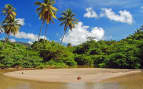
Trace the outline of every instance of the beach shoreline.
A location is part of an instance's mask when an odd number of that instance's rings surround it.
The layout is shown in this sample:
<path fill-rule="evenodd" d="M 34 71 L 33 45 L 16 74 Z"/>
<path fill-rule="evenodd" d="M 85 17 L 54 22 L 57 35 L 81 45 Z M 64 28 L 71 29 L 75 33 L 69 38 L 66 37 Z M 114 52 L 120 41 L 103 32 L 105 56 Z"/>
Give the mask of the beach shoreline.
<path fill-rule="evenodd" d="M 110 69 L 94 68 L 71 68 L 69 69 L 50 69 L 34 70 L 23 70 L 10 72 L 4 73 L 4 76 L 6 76 L 19 79 L 30 80 L 38 81 L 43 82 L 52 82 L 69 83 L 76 83 L 87 82 L 91 83 L 100 82 L 104 80 L 106 80 L 112 78 L 118 77 L 130 74 L 137 73 L 141 72 L 141 70 L 131 69 Z"/>

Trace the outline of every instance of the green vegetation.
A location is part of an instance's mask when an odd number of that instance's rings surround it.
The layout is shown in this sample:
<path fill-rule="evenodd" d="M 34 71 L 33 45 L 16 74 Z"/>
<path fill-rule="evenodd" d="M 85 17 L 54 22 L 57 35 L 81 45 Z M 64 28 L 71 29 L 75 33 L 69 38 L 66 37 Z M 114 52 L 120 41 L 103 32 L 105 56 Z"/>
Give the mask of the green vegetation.
<path fill-rule="evenodd" d="M 58 43 L 52 42 L 50 42 L 46 40 L 47 41 L 41 40 L 37 42 L 35 42 L 32 46 L 33 50 L 38 51 L 40 55 L 40 57 L 44 58 L 43 59 L 43 62 L 51 65 L 52 66 L 56 66 L 56 65 L 61 67 L 68 66 L 73 66 L 73 67 L 77 65 L 77 64 L 74 59 L 74 55 L 68 48 L 63 46 Z M 59 65 L 62 64 L 61 66 Z"/>
<path fill-rule="evenodd" d="M 53 41 L 44 40 L 42 39 L 33 43 L 33 45 L 29 46 L 18 43 L 4 42 L 0 41 L 0 68 L 12 68 L 10 67 L 19 68 L 56 68 L 75 67 L 80 65 L 81 66 L 95 67 L 102 68 L 123 68 L 134 69 L 143 68 L 143 55 L 142 57 L 143 51 L 143 32 L 142 30 L 138 30 L 132 35 L 131 35 L 125 39 L 118 41 L 99 41 L 97 42 L 92 40 L 77 46 L 73 46 L 73 48 L 71 45 L 66 47 L 60 44 Z M 3 44 L 5 44 L 4 48 Z"/>
<path fill-rule="evenodd" d="M 6 41 L 0 41 L 0 68 L 58 68 L 73 67 L 77 67 L 78 65 L 83 66 L 93 67 L 106 68 L 126 68 L 130 69 L 132 68 L 134 69 L 143 68 L 143 32 L 142 28 L 138 30 L 133 34 L 122 40 L 118 41 L 99 41 L 97 42 L 93 40 L 89 41 L 77 46 L 71 47 L 73 46 L 69 43 L 67 47 L 53 41 L 49 41 L 45 39 L 41 39 L 40 38 L 43 26 L 46 22 L 46 27 L 50 22 L 54 23 L 53 18 L 57 18 L 56 16 L 57 8 L 53 6 L 56 2 L 53 0 L 45 0 L 42 2 L 36 2 L 35 4 L 39 6 L 37 10 L 39 17 L 42 22 L 41 29 L 40 27 L 39 39 L 31 45 L 26 45 L 19 43 L 15 43 L 9 42 L 8 37 L 9 39 L 9 35 L 15 35 L 19 30 L 21 26 L 16 18 L 16 14 L 15 9 L 12 5 L 9 4 L 5 5 L 5 7 L 2 12 L 5 17 L 1 24 L 0 25 L 0 31 L 5 33 L 7 36 L 5 40 Z M 60 22 L 61 20 L 61 25 L 64 25 L 64 34 L 61 40 L 61 44 L 66 33 L 68 29 L 72 30 L 77 22 L 76 18 L 71 9 L 68 9 L 64 11 L 59 19 Z M 46 34 L 47 30 L 45 28 L 45 37 L 46 39 Z"/>
<path fill-rule="evenodd" d="M 99 42 L 94 41 L 90 41 L 75 47 L 73 47 L 73 52 L 76 56 L 75 57 L 75 62 L 76 60 L 79 65 L 87 65 L 96 67 L 105 68 L 129 68 L 127 69 L 134 68 L 143 68 L 143 59 L 142 55 L 143 51 L 142 52 L 143 44 L 143 31 L 141 30 L 136 30 L 138 31 L 134 33 L 136 34 L 131 35 L 125 39 L 118 41 L 97 41 Z"/>
<path fill-rule="evenodd" d="M 0 67 L 3 68 L 17 67 L 28 68 L 33 68 L 38 67 L 40 66 L 42 62 L 42 57 L 41 59 L 39 55 L 38 52 L 34 51 L 30 48 L 29 48 L 24 45 L 16 43 L 11 43 L 9 42 L 5 43 L 5 47 L 3 49 L 3 42 L 0 42 Z"/>

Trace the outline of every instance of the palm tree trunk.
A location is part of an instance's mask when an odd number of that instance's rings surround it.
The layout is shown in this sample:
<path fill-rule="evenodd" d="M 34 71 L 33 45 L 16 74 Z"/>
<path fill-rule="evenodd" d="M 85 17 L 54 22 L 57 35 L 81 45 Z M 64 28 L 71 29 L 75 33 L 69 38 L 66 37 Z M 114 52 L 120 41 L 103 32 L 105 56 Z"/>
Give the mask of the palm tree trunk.
<path fill-rule="evenodd" d="M 8 42 L 9 38 L 9 34 L 6 35 L 8 36 L 6 36 L 4 41 L 3 42 L 3 50 L 5 48 L 5 44 Z"/>
<path fill-rule="evenodd" d="M 48 25 L 49 24 L 46 24 L 45 35 L 44 40 L 46 40 L 47 33 Z"/>
<path fill-rule="evenodd" d="M 9 40 L 9 35 L 8 33 L 6 39 L 5 37 L 5 42 L 8 42 Z"/>
<path fill-rule="evenodd" d="M 46 24 L 46 27 L 44 37 L 44 45 L 45 47 L 46 38 L 48 26 L 48 24 Z"/>
<path fill-rule="evenodd" d="M 26 49 L 26 56 L 28 60 L 28 46 Z"/>
<path fill-rule="evenodd" d="M 66 33 L 66 29 L 68 28 L 64 27 L 64 35 L 62 37 L 60 44 L 62 44 L 64 37 Z"/>
<path fill-rule="evenodd" d="M 66 33 L 64 30 L 64 35 L 62 37 L 60 44 L 62 44 L 64 37 Z"/>
<path fill-rule="evenodd" d="M 42 29 L 44 25 L 44 20 L 41 25 L 39 34 L 38 41 L 40 40 L 41 32 L 42 34 Z"/>

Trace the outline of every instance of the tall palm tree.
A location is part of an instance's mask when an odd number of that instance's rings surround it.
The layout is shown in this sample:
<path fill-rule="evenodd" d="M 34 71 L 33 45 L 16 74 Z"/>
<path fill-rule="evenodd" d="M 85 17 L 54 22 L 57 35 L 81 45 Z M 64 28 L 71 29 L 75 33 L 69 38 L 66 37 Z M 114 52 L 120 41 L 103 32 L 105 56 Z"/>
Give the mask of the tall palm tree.
<path fill-rule="evenodd" d="M 71 9 L 68 9 L 64 11 L 61 16 L 63 16 L 58 19 L 62 22 L 60 25 L 64 25 L 64 35 L 62 36 L 61 43 L 62 43 L 65 35 L 68 29 L 70 29 L 72 32 L 72 30 L 75 26 L 76 23 L 77 25 L 77 19 L 74 17 L 75 15 L 72 11 Z"/>
<path fill-rule="evenodd" d="M 42 2 L 40 2 L 38 1 L 34 3 L 39 6 L 36 11 L 37 11 L 40 18 L 41 21 L 42 19 L 42 24 L 40 29 L 39 38 L 40 39 L 41 34 L 42 30 L 42 26 L 43 28 L 45 21 L 47 25 L 48 24 L 51 22 L 53 22 L 54 24 L 53 18 L 57 19 L 56 18 L 56 13 L 58 9 L 53 6 L 55 4 L 55 0 L 45 0 Z M 45 36 L 46 38 L 47 31 L 45 28 Z M 47 29 L 47 26 L 46 27 Z"/>

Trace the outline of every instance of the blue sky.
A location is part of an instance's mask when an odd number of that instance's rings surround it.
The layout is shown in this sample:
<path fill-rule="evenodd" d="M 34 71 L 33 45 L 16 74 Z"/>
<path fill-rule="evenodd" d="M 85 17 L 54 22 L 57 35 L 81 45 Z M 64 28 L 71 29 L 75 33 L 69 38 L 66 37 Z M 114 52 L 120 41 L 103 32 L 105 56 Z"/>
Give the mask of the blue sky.
<path fill-rule="evenodd" d="M 100 39 L 109 40 L 118 40 L 122 39 L 135 32 L 137 28 L 139 28 L 143 23 L 143 0 L 54 0 L 57 2 L 54 6 L 58 8 L 59 10 L 57 13 L 57 17 L 60 17 L 62 11 L 68 8 L 71 8 L 74 13 L 76 14 L 76 18 L 77 18 L 79 22 L 76 26 L 76 27 L 73 32 L 69 31 L 65 37 L 64 42 L 65 43 L 72 43 L 73 45 L 77 45 L 86 41 L 87 41 L 87 35 L 93 37 L 95 37 L 95 40 L 102 40 Z M 24 25 L 21 27 L 20 32 L 24 32 L 20 34 L 20 35 L 25 34 L 24 35 L 23 37 L 19 37 L 19 35 L 16 36 L 11 36 L 12 41 L 13 40 L 26 42 L 30 42 L 35 41 L 30 39 L 31 35 L 34 37 L 39 33 L 40 25 L 41 27 L 41 22 L 38 17 L 36 10 L 37 6 L 33 4 L 36 1 L 43 1 L 41 0 L 0 0 L 0 11 L 1 11 L 5 4 L 12 4 L 16 9 L 17 14 L 17 18 L 25 19 L 24 20 Z M 58 25 L 61 23 L 57 20 L 55 20 L 55 24 L 49 24 L 48 26 L 47 39 L 52 40 L 59 42 L 61 37 L 63 33 L 63 27 Z M 0 20 L 1 22 L 4 18 L 1 14 L 0 16 Z M 0 37 L 3 38 L 2 34 Z"/>

